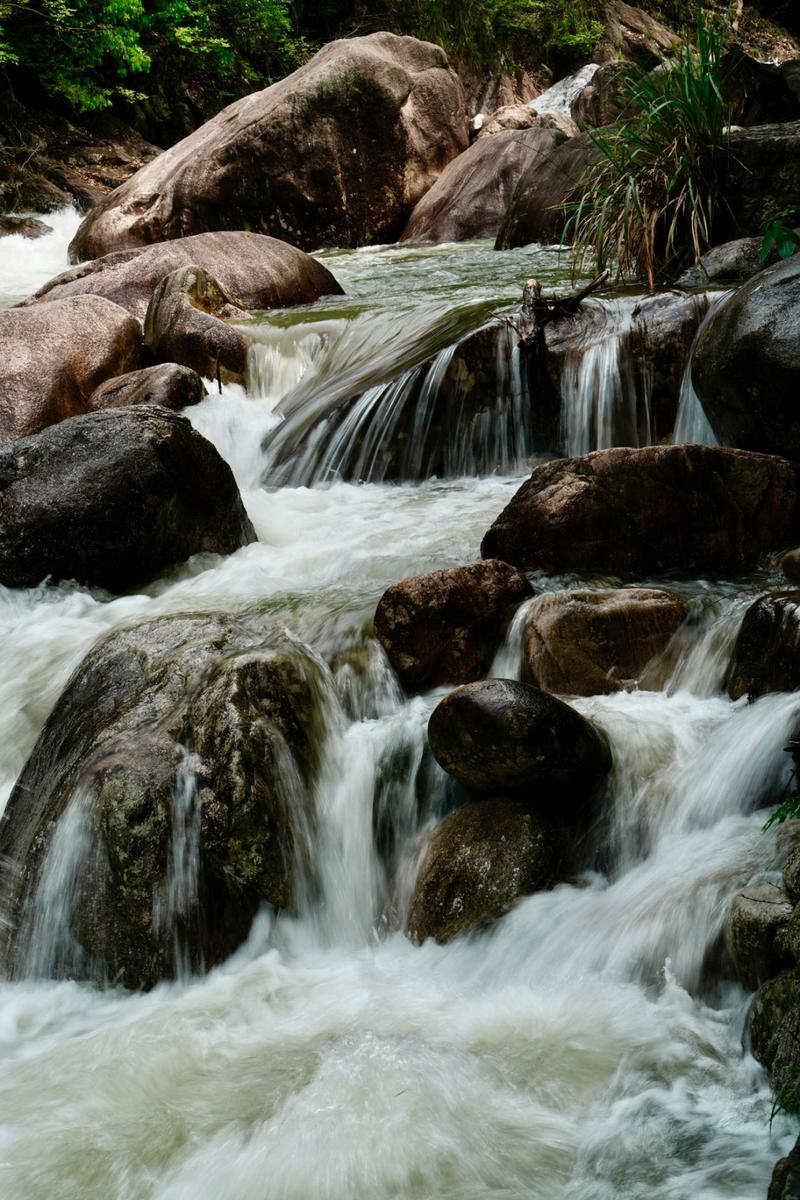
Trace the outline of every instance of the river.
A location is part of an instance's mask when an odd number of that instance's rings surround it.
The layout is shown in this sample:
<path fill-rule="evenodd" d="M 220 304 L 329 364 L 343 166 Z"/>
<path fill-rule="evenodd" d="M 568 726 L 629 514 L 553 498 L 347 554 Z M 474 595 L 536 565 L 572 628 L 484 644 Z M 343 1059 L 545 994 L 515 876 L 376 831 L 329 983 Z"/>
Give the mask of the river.
<path fill-rule="evenodd" d="M 135 594 L 117 597 L 72 584 L 0 593 L 0 806 L 6 799 L 66 679 L 95 640 L 120 624 L 179 611 L 263 611 L 326 659 L 336 654 L 335 703 L 318 790 L 315 895 L 292 917 L 262 912 L 242 950 L 208 976 L 161 984 L 147 995 L 37 978 L 0 985 L 0 1194 L 3 1200 L 569 1200 L 754 1200 L 765 1195 L 773 1163 L 793 1141 L 792 1124 L 780 1113 L 770 1125 L 771 1099 L 764 1072 L 740 1046 L 748 995 L 712 970 L 728 899 L 755 873 L 775 867 L 776 835 L 762 833 L 764 788 L 789 776 L 784 741 L 800 706 L 800 698 L 782 695 L 732 704 L 721 691 L 726 659 L 747 600 L 777 579 L 768 569 L 737 581 L 676 581 L 697 612 L 690 632 L 663 668 L 660 688 L 575 701 L 609 735 L 615 763 L 602 837 L 606 870 L 526 899 L 488 932 L 447 945 L 415 947 L 395 928 L 425 833 L 414 798 L 427 717 L 442 692 L 404 698 L 367 630 L 384 587 L 409 574 L 476 560 L 482 535 L 526 475 L 522 462 L 506 472 L 402 484 L 316 480 L 270 487 L 267 449 L 280 420 L 275 406 L 291 410 L 390 372 L 459 332 L 513 306 L 528 275 L 563 283 L 564 269 L 552 250 L 493 253 L 487 244 L 426 249 L 390 247 L 322 255 L 347 295 L 260 321 L 250 392 L 229 385 L 188 414 L 233 466 L 260 541 L 226 559 L 198 556 Z M 49 239 L 0 241 L 0 302 L 14 302 L 61 268 L 74 215 L 66 213 Z M 382 860 L 373 838 L 373 803 L 390 762 L 389 796 L 398 848 L 392 865 Z M 518 672 L 520 621 L 496 659 L 494 674 Z M 425 822 L 434 821 L 442 780 L 431 778 Z M 538 590 L 576 586 L 576 579 L 539 577 Z"/>

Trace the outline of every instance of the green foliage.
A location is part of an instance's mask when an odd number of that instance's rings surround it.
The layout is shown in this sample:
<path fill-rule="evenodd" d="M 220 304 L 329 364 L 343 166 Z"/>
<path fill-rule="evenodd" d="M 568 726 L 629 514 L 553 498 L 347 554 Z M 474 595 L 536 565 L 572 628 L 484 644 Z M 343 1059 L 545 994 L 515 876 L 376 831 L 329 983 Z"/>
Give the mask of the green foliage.
<path fill-rule="evenodd" d="M 784 211 L 773 218 L 766 226 L 760 252 L 760 261 L 765 264 L 773 253 L 777 253 L 778 257 L 783 260 L 790 258 L 800 249 L 800 236 L 794 229 L 785 227 L 784 221 L 792 216 L 791 212 Z"/>
<path fill-rule="evenodd" d="M 712 244 L 715 209 L 723 203 L 719 181 L 727 153 L 727 132 L 731 114 L 722 94 L 721 63 L 724 38 L 698 15 L 695 46 L 686 45 L 656 72 L 633 72 L 628 76 L 626 110 L 611 129 L 591 135 L 598 152 L 597 162 L 588 168 L 583 198 L 570 206 L 563 239 L 573 241 L 573 267 L 578 274 L 593 257 L 599 269 L 615 267 L 619 277 L 640 278 L 650 287 L 696 259 Z"/>
<path fill-rule="evenodd" d="M 800 1064 L 792 1063 L 783 1070 L 781 1080 L 774 1097 L 770 1117 L 770 1126 L 779 1112 L 784 1112 L 791 1116 L 800 1116 Z"/>
<path fill-rule="evenodd" d="M 764 824 L 763 829 L 765 832 L 773 826 L 777 824 L 781 824 L 788 820 L 794 820 L 800 818 L 800 794 L 795 791 L 782 800 L 782 801 Z"/>

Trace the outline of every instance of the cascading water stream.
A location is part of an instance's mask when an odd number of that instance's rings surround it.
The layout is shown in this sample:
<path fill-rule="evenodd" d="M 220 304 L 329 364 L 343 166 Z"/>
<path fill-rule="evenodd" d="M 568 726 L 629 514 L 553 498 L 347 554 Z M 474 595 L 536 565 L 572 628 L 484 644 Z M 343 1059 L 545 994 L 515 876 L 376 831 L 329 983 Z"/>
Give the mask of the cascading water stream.
<path fill-rule="evenodd" d="M 686 1200 L 751 1200 L 764 1195 L 773 1162 L 793 1139 L 790 1123 L 780 1114 L 770 1128 L 771 1097 L 763 1073 L 740 1045 L 747 997 L 719 965 L 717 947 L 729 897 L 753 875 L 775 864 L 776 836 L 762 833 L 766 789 L 779 790 L 791 764 L 782 747 L 800 706 L 796 696 L 765 696 L 753 705 L 728 700 L 721 690 L 731 643 L 750 593 L 770 585 L 765 573 L 738 588 L 708 580 L 689 585 L 693 614 L 638 690 L 576 700 L 576 707 L 606 730 L 615 758 L 612 779 L 595 828 L 596 855 L 577 880 L 526 898 L 490 929 L 447 945 L 413 946 L 400 932 L 427 833 L 452 800 L 446 779 L 426 750 L 426 718 L 443 691 L 405 697 L 369 630 L 381 590 L 403 576 L 476 560 L 481 535 L 522 481 L 514 475 L 387 485 L 263 488 L 263 442 L 280 418 L 271 408 L 286 380 L 311 394 L 328 351 L 312 328 L 337 316 L 304 314 L 292 350 L 303 371 L 279 377 L 280 356 L 256 396 L 234 388 L 208 398 L 190 417 L 232 462 L 261 541 L 222 561 L 201 555 L 134 595 L 111 598 L 70 585 L 0 593 L 0 787 L 6 796 L 68 675 L 98 637 L 124 623 L 187 610 L 257 611 L 312 649 L 325 679 L 322 758 L 302 852 L 306 873 L 295 913 L 260 915 L 245 946 L 211 974 L 164 983 L 145 996 L 50 979 L 69 950 L 68 907 L 76 875 L 91 857 L 93 843 L 77 791 L 50 844 L 40 892 L 37 978 L 0 983 L 0 1189 L 3 1200 L 408 1200 Z M 190 755 L 176 782 L 162 909 L 180 922 L 190 913 L 203 850 L 195 841 L 197 809 Z M 527 607 L 517 614 L 491 674 L 518 675 Z M 342 257 L 334 272 L 363 278 L 386 267 L 378 251 Z M 467 260 L 475 290 L 496 261 Z M 453 270 L 451 250 L 409 259 Z M 539 593 L 575 586 L 575 580 L 536 577 Z"/>
<path fill-rule="evenodd" d="M 709 445 L 718 445 L 717 440 L 693 386 L 692 375 L 692 362 L 695 348 L 706 325 L 721 303 L 732 294 L 728 291 L 709 293 L 709 307 L 695 334 L 682 380 L 677 417 L 672 440 L 673 444 L 694 443 Z"/>

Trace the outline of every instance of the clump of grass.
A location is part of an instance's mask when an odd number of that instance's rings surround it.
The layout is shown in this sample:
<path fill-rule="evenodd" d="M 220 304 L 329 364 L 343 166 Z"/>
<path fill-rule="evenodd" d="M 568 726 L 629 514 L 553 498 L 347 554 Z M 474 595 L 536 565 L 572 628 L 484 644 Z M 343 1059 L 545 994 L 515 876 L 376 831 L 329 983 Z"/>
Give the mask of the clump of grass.
<path fill-rule="evenodd" d="M 688 44 L 655 71 L 630 73 L 625 85 L 625 111 L 612 127 L 590 134 L 599 155 L 587 171 L 582 198 L 569 206 L 563 240 L 571 241 L 574 273 L 582 273 L 590 259 L 601 269 L 615 268 L 619 278 L 639 278 L 650 288 L 697 259 L 712 245 L 715 213 L 723 203 L 721 182 L 728 153 L 728 129 L 732 113 L 722 94 L 722 31 L 711 27 L 698 15 L 694 47 Z"/>

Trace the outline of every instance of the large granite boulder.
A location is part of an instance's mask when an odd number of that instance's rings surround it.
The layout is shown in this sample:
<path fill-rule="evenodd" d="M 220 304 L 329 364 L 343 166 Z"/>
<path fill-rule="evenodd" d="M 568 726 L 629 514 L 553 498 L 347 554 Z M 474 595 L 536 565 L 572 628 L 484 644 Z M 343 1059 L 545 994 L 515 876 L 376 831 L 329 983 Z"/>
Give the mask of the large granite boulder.
<path fill-rule="evenodd" d="M 540 808 L 556 811 L 563 819 L 578 814 L 606 779 L 612 761 L 606 739 L 578 711 L 557 698 L 528 685 L 505 679 L 492 679 L 460 686 L 441 701 L 432 714 L 428 726 L 428 739 L 432 753 L 442 768 L 462 785 L 480 794 L 514 793 Z"/>
<path fill-rule="evenodd" d="M 800 418 L 797 401 L 800 390 L 800 254 L 756 274 L 715 310 L 699 337 L 692 364 L 692 382 L 717 439 L 723 444 L 770 453 L 778 453 L 800 463 Z"/>
<path fill-rule="evenodd" d="M 754 562 L 763 551 L 792 543 L 798 519 L 795 473 L 785 459 L 735 450 L 691 444 L 602 450 L 580 457 L 538 465 L 484 537 L 481 550 L 484 557 L 499 558 L 523 569 L 600 571 L 624 577 L 640 577 L 678 570 L 729 571 Z"/>
<path fill-rule="evenodd" d="M 33 305 L 41 301 L 89 294 L 102 296 L 125 308 L 142 321 L 155 289 L 162 280 L 176 270 L 190 266 L 199 267 L 209 272 L 226 292 L 235 296 L 246 309 L 266 309 L 311 303 L 323 295 L 340 294 L 342 290 L 330 272 L 320 263 L 297 248 L 275 238 L 247 231 L 203 233 L 151 246 L 120 250 L 69 269 L 51 280 L 24 304 Z"/>
<path fill-rule="evenodd" d="M 71 579 L 122 592 L 155 576 L 166 567 L 199 552 L 227 554 L 256 539 L 230 469 L 214 447 L 179 414 L 155 406 L 140 405 L 77 416 L 32 436 L 0 446 L 0 583 L 8 587 L 34 586 L 46 578 Z"/>
<path fill-rule="evenodd" d="M 569 134 L 555 121 L 540 116 L 530 128 L 496 132 L 490 137 L 480 137 L 465 152 L 449 163 L 432 187 L 416 204 L 400 241 L 431 242 L 451 242 L 495 236 L 502 223 L 512 195 L 521 175 L 534 163 L 547 160 L 557 146 L 568 140 Z"/>
<path fill-rule="evenodd" d="M 600 57 L 615 59 L 623 58 L 636 61 L 642 66 L 655 67 L 668 55 L 679 47 L 681 40 L 675 32 L 641 9 L 627 3 L 623 0 L 612 0 L 603 7 L 604 31 L 599 50 Z"/>
<path fill-rule="evenodd" d="M 546 691 L 583 696 L 615 692 L 634 685 L 650 660 L 663 650 L 688 613 L 687 602 L 672 593 L 653 589 L 633 588 L 613 591 L 547 593 L 532 608 L 524 636 L 524 679 Z"/>
<path fill-rule="evenodd" d="M 140 326 L 123 308 L 100 297 L 84 296 L 53 301 L 30 309 L 0 309 L 0 442 L 36 433 L 64 419 L 87 411 L 90 395 L 105 380 L 138 367 L 142 341 Z"/>
<path fill-rule="evenodd" d="M 381 597 L 375 615 L 375 632 L 402 686 L 411 689 L 469 682 L 482 678 L 489 669 L 493 656 L 518 605 L 533 593 L 527 578 L 516 569 L 498 561 L 486 561 L 467 566 L 433 572 L 403 580 L 391 586 Z"/>
<path fill-rule="evenodd" d="M 144 345 L 156 361 L 180 363 L 207 378 L 230 382 L 243 383 L 246 377 L 249 339 L 243 332 L 227 322 L 234 320 L 248 320 L 248 314 L 235 299 L 226 293 L 215 278 L 202 268 L 192 266 L 182 268 L 163 279 L 156 288 L 146 314 L 144 328 Z"/>
<path fill-rule="evenodd" d="M 296 836 L 310 816 L 309 789 L 316 765 L 320 670 L 312 657 L 259 618 L 218 615 L 167 616 L 112 633 L 91 650 L 65 687 L 23 770 L 0 823 L 3 909 L 0 960 L 9 975 L 64 975 L 145 988 L 174 973 L 211 967 L 232 952 L 246 936 L 257 907 L 265 901 L 280 909 L 291 905 L 299 846 Z"/>
<path fill-rule="evenodd" d="M 598 160 L 599 151 L 586 132 L 561 144 L 548 157 L 534 159 L 520 177 L 496 239 L 495 248 L 499 250 L 509 249 L 533 243 L 548 243 L 561 242 L 568 217 L 567 205 L 579 194 L 585 171 L 590 164 Z"/>
<path fill-rule="evenodd" d="M 109 379 L 94 390 L 87 403 L 87 411 L 94 411 L 140 404 L 156 405 L 177 411 L 201 402 L 207 396 L 203 381 L 196 371 L 173 362 L 166 362 L 134 371 Z"/>
<path fill-rule="evenodd" d="M 71 248 L 75 259 L 96 257 L 117 250 L 211 230 L 257 229 L 307 249 L 326 244 L 348 246 L 385 242 L 398 237 L 412 209 L 450 160 L 469 145 L 463 89 L 439 46 L 388 33 L 331 42 L 293 74 L 266 89 L 236 101 L 140 171 L 93 210 L 79 229 Z"/>
<path fill-rule="evenodd" d="M 743 619 L 736 641 L 727 679 L 728 692 L 733 700 L 746 695 L 752 700 L 771 692 L 794 691 L 800 687 L 800 591 L 788 591 L 763 595 L 749 607 Z"/>
<path fill-rule="evenodd" d="M 418 944 L 430 937 L 443 944 L 457 935 L 487 924 L 507 912 L 520 897 L 557 883 L 564 865 L 566 837 L 562 827 L 531 812 L 516 799 L 492 798 L 466 804 L 448 815 L 434 830 L 419 870 L 409 908 L 406 932 Z"/>

